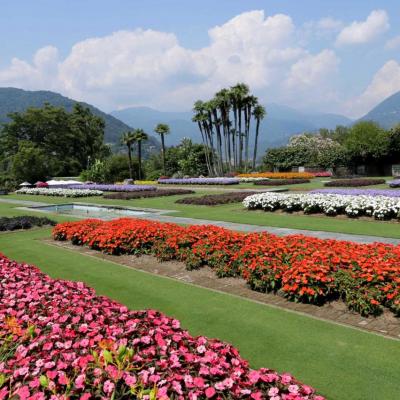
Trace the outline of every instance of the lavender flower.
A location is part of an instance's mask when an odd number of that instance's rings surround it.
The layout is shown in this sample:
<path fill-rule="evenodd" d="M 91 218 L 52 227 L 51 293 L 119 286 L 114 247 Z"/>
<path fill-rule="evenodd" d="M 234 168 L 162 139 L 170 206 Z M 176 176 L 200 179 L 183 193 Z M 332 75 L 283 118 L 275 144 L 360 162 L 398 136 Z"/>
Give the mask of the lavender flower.
<path fill-rule="evenodd" d="M 73 189 L 86 189 L 106 191 L 113 192 L 130 192 L 145 191 L 149 191 L 156 190 L 155 186 L 145 185 L 123 185 L 101 184 L 83 184 L 81 185 L 71 185 L 70 188 Z"/>
<path fill-rule="evenodd" d="M 400 197 L 400 191 L 387 189 L 335 189 L 316 189 L 311 191 L 310 193 L 321 194 L 336 194 L 341 195 L 362 196 L 370 196 L 374 197 L 378 196 L 393 197 Z M 391 187 L 396 187 L 390 184 L 397 181 L 393 181 L 389 183 Z M 397 180 L 398 184 L 400 188 L 400 180 Z"/>
<path fill-rule="evenodd" d="M 239 184 L 239 179 L 235 178 L 221 178 L 217 177 L 215 178 L 194 178 L 172 179 L 174 178 L 168 179 L 159 179 L 158 182 L 160 184 L 178 184 L 201 185 L 226 185 Z"/>

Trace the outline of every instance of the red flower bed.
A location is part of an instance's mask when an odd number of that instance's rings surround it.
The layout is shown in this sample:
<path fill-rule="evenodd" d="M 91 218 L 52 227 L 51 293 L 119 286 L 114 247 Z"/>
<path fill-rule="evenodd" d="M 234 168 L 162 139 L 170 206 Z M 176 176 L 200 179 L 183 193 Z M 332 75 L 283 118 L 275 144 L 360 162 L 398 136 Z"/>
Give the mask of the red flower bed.
<path fill-rule="evenodd" d="M 269 369 L 252 370 L 234 347 L 226 343 L 205 337 L 193 337 L 181 328 L 178 320 L 169 318 L 155 310 L 141 311 L 130 311 L 124 306 L 103 296 L 96 296 L 94 290 L 81 283 L 50 279 L 33 266 L 12 262 L 0 254 L 0 399 L 32 400 L 57 399 L 136 399 L 153 400 L 216 399 L 325 400 L 310 387 L 302 384 L 288 374 L 281 374 Z"/>
<path fill-rule="evenodd" d="M 365 315 L 381 313 L 385 307 L 391 309 L 396 315 L 400 315 L 400 247 L 381 243 L 367 244 L 359 244 L 345 241 L 325 240 L 303 236 L 292 236 L 280 237 L 266 233 L 240 233 L 213 226 L 193 226 L 185 227 L 177 225 L 125 218 L 106 222 L 95 220 L 72 222 L 57 225 L 52 233 L 56 240 L 71 240 L 74 244 L 83 245 L 112 254 L 153 254 L 161 260 L 175 259 L 185 262 L 188 268 L 196 268 L 206 265 L 212 267 L 219 277 L 241 275 L 254 290 L 275 292 L 291 300 L 319 304 L 340 298 L 345 301 L 349 308 Z"/>

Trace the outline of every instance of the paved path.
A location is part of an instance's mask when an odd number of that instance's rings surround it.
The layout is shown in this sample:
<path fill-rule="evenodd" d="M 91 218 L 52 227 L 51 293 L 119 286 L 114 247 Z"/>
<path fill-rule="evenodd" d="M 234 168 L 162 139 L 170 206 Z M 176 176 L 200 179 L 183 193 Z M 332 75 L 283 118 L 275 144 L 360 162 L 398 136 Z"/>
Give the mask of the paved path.
<path fill-rule="evenodd" d="M 400 245 L 400 239 L 391 238 L 387 238 L 376 236 L 357 235 L 334 232 L 305 230 L 265 226 L 254 225 L 203 219 L 198 219 L 174 216 L 164 214 L 169 212 L 173 213 L 177 211 L 173 210 L 167 210 L 145 209 L 150 212 L 145 215 L 139 215 L 134 217 L 136 218 L 164 222 L 168 222 L 187 225 L 213 225 L 232 230 L 247 232 L 269 232 L 280 236 L 301 234 L 306 236 L 317 237 L 323 239 L 331 239 L 351 241 L 361 243 L 365 243 L 382 242 L 396 245 Z M 24 207 L 47 206 L 52 205 L 48 203 L 9 199 L 0 199 L 0 202 L 17 204 Z M 78 215 L 73 217 L 82 218 L 87 218 Z"/>

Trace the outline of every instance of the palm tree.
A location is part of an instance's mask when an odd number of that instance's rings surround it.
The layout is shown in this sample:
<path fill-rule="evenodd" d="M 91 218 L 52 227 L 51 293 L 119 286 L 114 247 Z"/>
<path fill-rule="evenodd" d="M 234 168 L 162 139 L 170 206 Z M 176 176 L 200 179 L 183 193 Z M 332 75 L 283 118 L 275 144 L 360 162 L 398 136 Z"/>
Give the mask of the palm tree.
<path fill-rule="evenodd" d="M 128 163 L 129 169 L 130 179 L 133 179 L 132 166 L 132 146 L 135 141 L 135 134 L 132 130 L 127 132 L 123 133 L 121 137 L 121 142 L 122 144 L 127 146 L 128 150 Z"/>
<path fill-rule="evenodd" d="M 143 129 L 135 129 L 134 132 L 134 141 L 137 143 L 138 147 L 138 157 L 139 169 L 138 174 L 139 180 L 142 179 L 142 173 L 141 175 L 142 167 L 142 142 L 148 140 L 148 136 L 144 131 Z"/>
<path fill-rule="evenodd" d="M 259 129 L 261 120 L 266 116 L 266 111 L 265 109 L 262 105 L 258 104 L 254 107 L 253 114 L 253 115 L 256 121 L 256 126 L 255 141 L 254 145 L 253 162 L 252 168 L 255 169 L 256 159 L 257 155 L 258 143 Z"/>
<path fill-rule="evenodd" d="M 170 132 L 170 128 L 167 124 L 159 123 L 155 128 L 155 132 L 160 135 L 161 139 L 162 149 L 162 155 L 163 163 L 164 175 L 166 175 L 166 169 L 165 150 L 165 135 L 168 135 Z"/>

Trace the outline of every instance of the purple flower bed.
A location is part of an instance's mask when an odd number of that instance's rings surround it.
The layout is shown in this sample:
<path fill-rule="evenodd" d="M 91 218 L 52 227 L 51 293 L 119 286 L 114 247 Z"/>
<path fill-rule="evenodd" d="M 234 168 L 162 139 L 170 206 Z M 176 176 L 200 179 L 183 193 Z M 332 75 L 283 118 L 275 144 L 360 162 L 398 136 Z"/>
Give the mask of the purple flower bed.
<path fill-rule="evenodd" d="M 153 186 L 149 185 L 123 185 L 101 184 L 83 184 L 81 185 L 72 185 L 68 188 L 75 189 L 88 189 L 105 191 L 112 192 L 127 192 L 148 191 L 152 191 L 157 189 Z"/>
<path fill-rule="evenodd" d="M 400 197 L 400 189 L 399 191 L 387 189 L 330 189 L 316 189 L 311 191 L 311 193 L 326 194 L 350 195 L 354 196 L 358 196 L 362 195 L 367 196 L 377 196 L 396 197 Z"/>
<path fill-rule="evenodd" d="M 200 185 L 226 185 L 239 184 L 239 179 L 235 178 L 220 178 L 190 178 L 176 179 L 170 178 L 172 179 L 159 179 L 158 182 L 160 184 L 177 184 Z"/>
<path fill-rule="evenodd" d="M 400 188 L 400 179 L 396 179 L 394 180 L 389 182 L 389 186 L 393 188 Z"/>

